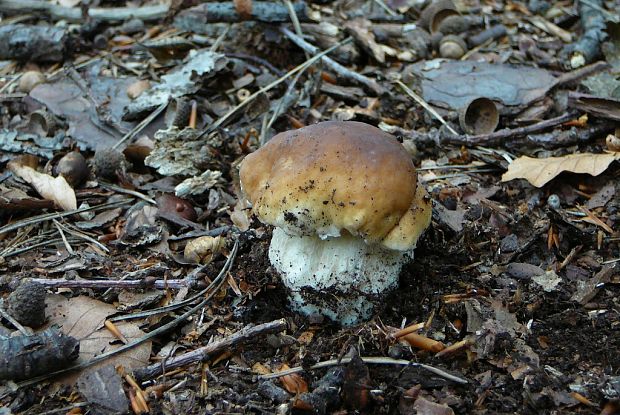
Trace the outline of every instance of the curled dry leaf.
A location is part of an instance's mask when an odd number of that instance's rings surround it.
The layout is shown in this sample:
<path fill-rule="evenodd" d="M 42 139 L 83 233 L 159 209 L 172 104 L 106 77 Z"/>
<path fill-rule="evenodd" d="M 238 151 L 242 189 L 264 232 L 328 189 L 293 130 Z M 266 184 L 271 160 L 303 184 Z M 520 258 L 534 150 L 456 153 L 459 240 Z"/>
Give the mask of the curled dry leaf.
<path fill-rule="evenodd" d="M 8 166 L 12 173 L 21 178 L 32 186 L 44 199 L 52 201 L 65 211 L 74 210 L 77 208 L 77 203 L 75 193 L 73 189 L 62 175 L 55 178 L 49 175 L 38 172 L 31 167 L 26 165 L 18 158 L 8 163 Z"/>
<path fill-rule="evenodd" d="M 308 392 L 308 386 L 305 380 L 297 373 L 292 374 L 283 376 L 280 379 L 284 388 L 291 394 L 299 394 L 303 393 Z M 283 364 L 280 370 L 285 370 L 290 369 L 289 365 Z"/>
<path fill-rule="evenodd" d="M 215 255 L 223 248 L 225 241 L 221 236 L 214 237 L 208 236 L 203 236 L 189 241 L 186 246 L 184 252 L 184 258 L 188 261 L 205 265 L 211 262 Z"/>
<path fill-rule="evenodd" d="M 509 165 L 508 170 L 502 177 L 502 182 L 520 178 L 526 179 L 531 184 L 536 187 L 541 187 L 563 172 L 584 173 L 596 176 L 606 170 L 613 161 L 620 159 L 620 152 L 614 152 L 612 153 L 595 154 L 589 153 L 575 154 L 559 157 L 542 158 L 540 159 L 523 156 L 516 159 Z"/>

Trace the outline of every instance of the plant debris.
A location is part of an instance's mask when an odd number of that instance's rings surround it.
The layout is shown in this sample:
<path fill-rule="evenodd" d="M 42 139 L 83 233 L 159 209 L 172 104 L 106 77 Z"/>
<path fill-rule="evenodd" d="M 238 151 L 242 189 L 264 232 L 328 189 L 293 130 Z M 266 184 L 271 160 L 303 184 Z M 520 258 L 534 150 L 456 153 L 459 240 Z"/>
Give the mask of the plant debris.
<path fill-rule="evenodd" d="M 203 413 L 534 414 L 615 414 L 620 409 L 620 199 L 620 152 L 620 17 L 617 2 L 597 0 L 538 1 L 380 0 L 248 0 L 195 2 L 43 0 L 1 0 L 0 5 L 0 363 L 0 413 Z M 275 218 L 293 233 L 308 232 L 303 222 L 310 214 L 297 194 L 311 197 L 318 185 L 324 196 L 311 202 L 330 207 L 346 229 L 355 229 L 361 217 L 339 218 L 340 203 L 360 209 L 361 198 L 345 197 L 355 183 L 378 199 L 409 199 L 413 183 L 428 206 L 430 224 L 413 252 L 405 252 L 383 297 L 365 293 L 377 305 L 349 326 L 339 326 L 318 313 L 297 314 L 289 302 L 296 295 L 335 307 L 346 301 L 356 308 L 363 288 L 355 283 L 345 292 L 285 284 L 269 257 L 274 228 L 256 214 L 260 204 L 277 189 L 269 173 L 259 185 L 264 196 L 250 198 L 248 161 L 274 146 L 273 136 L 291 138 L 262 164 L 266 173 L 308 165 L 317 177 L 283 176 L 298 183 L 269 203 L 296 208 Z M 397 165 L 384 162 L 371 182 L 368 171 L 347 163 L 352 154 L 311 132 L 305 150 L 296 144 L 301 128 L 328 122 L 350 132 L 353 125 L 369 128 L 388 139 L 412 173 L 408 184 L 385 191 L 401 173 Z M 326 156 L 358 168 L 338 186 L 322 161 Z M 380 225 L 394 222 L 367 208 L 363 214 Z M 360 228 L 358 244 L 368 250 L 372 235 Z M 338 230 L 326 225 L 316 231 L 331 241 Z M 385 281 L 389 258 L 378 254 L 385 262 L 375 275 Z M 307 261 L 301 252 L 288 260 L 293 268 Z M 377 152 L 360 155 L 371 164 L 382 158 Z M 334 259 L 316 258 L 317 270 Z"/>

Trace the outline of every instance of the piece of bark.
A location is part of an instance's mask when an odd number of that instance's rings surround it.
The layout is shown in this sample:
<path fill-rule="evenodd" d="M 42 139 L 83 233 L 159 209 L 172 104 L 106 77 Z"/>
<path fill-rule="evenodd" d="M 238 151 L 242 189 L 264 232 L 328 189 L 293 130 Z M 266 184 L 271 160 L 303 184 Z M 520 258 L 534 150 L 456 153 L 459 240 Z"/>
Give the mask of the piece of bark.
<path fill-rule="evenodd" d="M 82 396 L 90 403 L 96 407 L 96 413 L 126 413 L 129 405 L 129 402 L 123 389 L 123 382 L 121 377 L 112 365 L 107 365 L 95 371 L 87 371 L 78 378 L 77 385 Z"/>
<path fill-rule="evenodd" d="M 79 342 L 74 338 L 63 334 L 55 326 L 43 332 L 32 336 L 22 336 L 6 338 L 0 338 L 0 379 L 21 380 L 27 379 L 58 370 L 70 365 L 79 355 Z"/>
<path fill-rule="evenodd" d="M 576 291 L 570 299 L 577 302 L 584 305 L 593 299 L 598 293 L 603 286 L 611 280 L 611 277 L 618 273 L 618 270 L 616 264 L 611 264 L 603 267 L 600 271 L 587 281 L 583 286 L 578 288 L 577 293 Z"/>
<path fill-rule="evenodd" d="M 84 16 L 80 7 L 67 7 L 58 5 L 51 2 L 40 0 L 2 0 L 0 3 L 0 11 L 9 14 L 13 14 L 34 13 L 38 12 L 48 14 L 52 19 L 59 20 L 65 20 L 73 22 L 80 22 L 84 21 Z M 131 19 L 139 19 L 143 21 L 149 21 L 158 20 L 166 16 L 169 8 L 166 4 L 158 5 L 138 7 L 96 8 L 87 7 L 87 15 L 91 18 L 102 21 L 123 21 Z"/>
<path fill-rule="evenodd" d="M 574 92 L 570 92 L 568 96 L 568 107 L 577 109 L 599 117 L 616 121 L 620 121 L 620 100 L 616 99 L 597 96 Z"/>
<path fill-rule="evenodd" d="M 0 59 L 5 60 L 13 60 L 39 62 L 60 62 L 64 59 L 66 51 L 67 35 L 66 31 L 61 28 L 50 26 L 46 26 L 18 24 L 8 24 L 10 25 L 0 26 L 0 42 L 3 46 L 0 49 Z"/>
<path fill-rule="evenodd" d="M 175 17 L 174 26 L 180 29 L 197 33 L 204 33 L 204 25 L 209 23 L 226 22 L 238 22 L 246 20 L 250 20 L 271 23 L 278 23 L 290 21 L 290 15 L 288 9 L 284 4 L 268 1 L 254 1 L 250 12 L 242 15 L 236 9 L 235 5 L 232 1 L 230 2 L 205 3 L 182 11 Z M 299 2 L 293 5 L 294 11 L 300 21 L 308 21 L 306 6 L 305 2 Z"/>

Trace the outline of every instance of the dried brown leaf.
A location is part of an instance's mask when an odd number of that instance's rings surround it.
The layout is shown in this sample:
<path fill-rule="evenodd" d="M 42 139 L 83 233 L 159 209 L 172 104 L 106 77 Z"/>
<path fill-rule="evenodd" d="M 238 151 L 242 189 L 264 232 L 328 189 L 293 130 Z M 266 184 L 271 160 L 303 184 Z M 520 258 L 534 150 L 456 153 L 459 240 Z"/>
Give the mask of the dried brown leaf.
<path fill-rule="evenodd" d="M 285 390 L 292 394 L 298 394 L 308 392 L 308 385 L 304 379 L 297 373 L 293 373 L 293 374 L 282 376 L 280 380 Z M 288 365 L 284 364 L 279 370 L 285 370 L 290 369 Z"/>
<path fill-rule="evenodd" d="M 573 154 L 561 157 L 540 158 L 540 159 L 523 156 L 516 159 L 509 165 L 508 170 L 502 177 L 503 182 L 519 178 L 527 179 L 534 187 L 541 187 L 563 172 L 584 173 L 596 176 L 606 170 L 613 161 L 620 159 L 620 152 L 595 154 L 589 153 Z"/>
<path fill-rule="evenodd" d="M 67 182 L 63 176 L 59 176 L 55 178 L 49 175 L 38 172 L 31 167 L 23 164 L 18 160 L 14 160 L 8 163 L 9 169 L 17 176 L 21 178 L 32 186 L 44 199 L 52 201 L 65 211 L 74 210 L 77 208 L 77 203 L 75 193 L 73 189 Z"/>
<path fill-rule="evenodd" d="M 68 299 L 60 295 L 49 295 L 46 299 L 47 310 L 49 317 L 49 325 L 58 325 L 62 332 L 75 338 L 80 341 L 80 354 L 78 363 L 85 362 L 98 355 L 119 347 L 123 344 L 118 342 L 116 337 L 103 326 L 107 317 L 118 312 L 114 306 L 85 296 L 79 296 Z M 106 365 L 121 365 L 127 369 L 141 367 L 147 364 L 150 358 L 151 342 L 145 342 L 120 354 L 109 358 L 87 369 L 93 370 Z M 122 322 L 115 324 L 122 336 L 130 342 L 142 337 L 146 334 L 140 330 L 137 323 Z M 72 373 L 58 380 L 64 383 L 69 384 L 74 382 L 80 373 Z"/>

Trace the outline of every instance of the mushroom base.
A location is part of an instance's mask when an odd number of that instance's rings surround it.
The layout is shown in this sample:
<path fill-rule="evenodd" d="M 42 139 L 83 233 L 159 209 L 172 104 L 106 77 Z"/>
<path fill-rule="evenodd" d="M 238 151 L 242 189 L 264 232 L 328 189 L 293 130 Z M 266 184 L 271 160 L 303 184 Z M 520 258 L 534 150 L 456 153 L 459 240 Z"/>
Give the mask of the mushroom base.
<path fill-rule="evenodd" d="M 354 325 L 369 319 L 377 305 L 387 292 L 397 287 L 399 275 L 402 265 L 413 257 L 413 251 L 407 252 L 391 251 L 376 245 L 368 245 L 360 239 L 347 234 L 340 237 L 323 240 L 313 236 L 292 236 L 275 227 L 269 251 L 270 261 L 280 274 L 285 285 L 289 291 L 289 300 L 293 310 L 305 315 L 321 315 L 343 325 Z"/>

